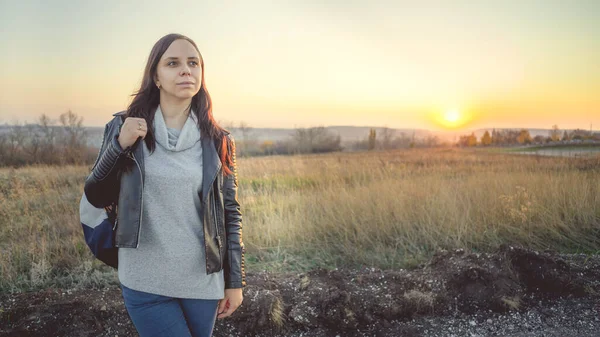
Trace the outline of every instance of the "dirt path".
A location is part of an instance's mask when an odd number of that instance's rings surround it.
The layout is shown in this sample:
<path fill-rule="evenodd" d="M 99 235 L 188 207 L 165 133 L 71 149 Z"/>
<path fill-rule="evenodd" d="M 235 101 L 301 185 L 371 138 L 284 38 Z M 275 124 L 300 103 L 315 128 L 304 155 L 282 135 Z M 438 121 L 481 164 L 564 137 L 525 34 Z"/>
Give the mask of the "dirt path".
<path fill-rule="evenodd" d="M 316 270 L 302 274 L 247 273 L 248 285 L 244 292 L 244 302 L 232 317 L 216 322 L 214 336 L 415 336 L 600 336 L 600 256 L 561 255 L 550 252 L 538 252 L 506 246 L 491 254 L 475 254 L 459 251 L 438 253 L 426 264 L 415 270 L 382 271 L 377 269 L 349 270 Z M 0 295 L 0 336 L 136 336 L 135 330 L 126 313 L 119 288 L 115 286 L 107 289 L 47 290 L 41 292 Z"/>

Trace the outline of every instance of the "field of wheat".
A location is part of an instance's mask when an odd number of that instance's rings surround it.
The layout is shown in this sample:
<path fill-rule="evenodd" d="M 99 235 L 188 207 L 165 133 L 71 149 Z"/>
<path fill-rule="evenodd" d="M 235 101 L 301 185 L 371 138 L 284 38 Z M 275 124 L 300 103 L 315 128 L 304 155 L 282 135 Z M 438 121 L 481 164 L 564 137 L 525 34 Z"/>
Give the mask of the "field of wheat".
<path fill-rule="evenodd" d="M 572 158 L 525 156 L 450 148 L 429 150 L 417 149 L 376 152 L 238 158 L 239 195 L 243 216 L 243 239 L 247 250 L 246 259 L 247 271 L 298 271 L 318 267 L 354 267 L 369 265 L 384 268 L 406 268 L 422 262 L 438 249 L 462 248 L 478 251 L 493 249 L 503 243 L 516 244 L 536 249 L 550 248 L 562 251 L 595 253 L 600 250 L 600 157 Z M 0 170 L 0 291 L 19 291 L 50 286 L 65 287 L 116 282 L 115 272 L 95 261 L 84 242 L 78 212 L 84 181 L 90 166 L 40 167 Z"/>

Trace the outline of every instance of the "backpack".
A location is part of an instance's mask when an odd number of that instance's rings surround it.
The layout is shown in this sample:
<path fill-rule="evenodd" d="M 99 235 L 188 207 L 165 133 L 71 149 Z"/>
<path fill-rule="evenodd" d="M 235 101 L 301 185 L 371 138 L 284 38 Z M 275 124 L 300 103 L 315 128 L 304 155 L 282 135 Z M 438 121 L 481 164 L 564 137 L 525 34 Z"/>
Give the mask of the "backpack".
<path fill-rule="evenodd" d="M 117 206 L 114 202 L 110 205 L 104 208 L 97 208 L 88 202 L 85 192 L 81 196 L 79 211 L 80 220 L 84 235 L 85 240 L 87 245 L 95 257 L 107 265 L 117 269 L 118 267 L 118 247 L 114 247 L 117 221 L 116 217 L 117 213 L 116 210 Z"/>
<path fill-rule="evenodd" d="M 118 270 L 118 247 L 115 247 L 115 236 L 117 224 L 117 200 L 113 201 L 109 206 L 101 208 L 97 208 L 88 201 L 84 191 L 81 196 L 79 211 L 80 221 L 83 231 L 85 240 L 87 245 L 95 257 L 107 265 L 112 267 Z M 95 166 L 101 155 L 104 148 L 105 139 L 103 138 L 101 147 L 96 160 Z M 125 121 L 125 117 L 121 116 L 121 121 Z M 141 138 L 140 136 L 134 145 L 138 143 Z M 120 171 L 118 175 L 120 177 Z"/>

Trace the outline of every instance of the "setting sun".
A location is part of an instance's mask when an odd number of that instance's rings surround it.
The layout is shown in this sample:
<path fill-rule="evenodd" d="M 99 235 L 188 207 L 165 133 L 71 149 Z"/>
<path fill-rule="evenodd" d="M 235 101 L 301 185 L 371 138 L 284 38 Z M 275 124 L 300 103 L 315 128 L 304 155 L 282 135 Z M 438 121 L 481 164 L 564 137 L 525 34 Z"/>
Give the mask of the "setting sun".
<path fill-rule="evenodd" d="M 430 111 L 429 120 L 435 124 L 445 129 L 457 129 L 463 127 L 472 121 L 474 116 L 472 112 L 468 109 L 460 109 L 456 107 L 451 108 L 441 108 Z"/>
<path fill-rule="evenodd" d="M 451 123 L 455 123 L 459 121 L 460 119 L 460 113 L 458 109 L 454 109 L 446 111 L 444 118 L 446 121 L 447 122 Z"/>

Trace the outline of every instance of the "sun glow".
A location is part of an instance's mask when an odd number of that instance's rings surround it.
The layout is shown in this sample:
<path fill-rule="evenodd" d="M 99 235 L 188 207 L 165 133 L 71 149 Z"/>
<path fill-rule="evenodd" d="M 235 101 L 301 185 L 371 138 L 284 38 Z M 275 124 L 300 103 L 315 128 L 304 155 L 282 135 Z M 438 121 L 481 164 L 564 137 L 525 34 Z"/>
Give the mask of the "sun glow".
<path fill-rule="evenodd" d="M 446 129 L 456 129 L 464 126 L 470 122 L 473 117 L 468 111 L 455 108 L 447 109 L 444 110 L 440 109 L 436 111 L 431 111 L 430 120 L 436 124 Z"/>
<path fill-rule="evenodd" d="M 445 121 L 449 123 L 455 123 L 459 121 L 460 119 L 460 113 L 458 109 L 453 109 L 445 112 L 444 117 Z"/>

